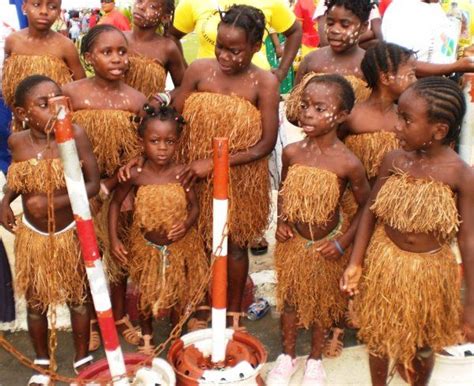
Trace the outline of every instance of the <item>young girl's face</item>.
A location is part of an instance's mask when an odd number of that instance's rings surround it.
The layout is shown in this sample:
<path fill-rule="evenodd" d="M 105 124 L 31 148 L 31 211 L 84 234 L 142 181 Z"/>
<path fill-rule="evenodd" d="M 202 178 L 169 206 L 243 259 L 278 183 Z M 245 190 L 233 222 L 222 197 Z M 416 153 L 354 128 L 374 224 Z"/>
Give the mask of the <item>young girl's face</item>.
<path fill-rule="evenodd" d="M 252 45 L 248 39 L 246 31 L 241 28 L 221 23 L 218 28 L 215 50 L 215 55 L 222 72 L 228 75 L 239 73 L 250 65 L 253 55 L 260 50 L 261 43 L 256 43 Z"/>
<path fill-rule="evenodd" d="M 43 132 L 47 129 L 48 123 L 53 116 L 53 115 L 50 111 L 48 103 L 49 98 L 60 96 L 62 95 L 60 88 L 54 83 L 50 81 L 44 81 L 31 89 L 26 96 L 24 106 L 18 107 L 15 110 L 18 117 L 27 124 L 30 129 L 37 130 Z"/>
<path fill-rule="evenodd" d="M 344 114 L 341 110 L 341 100 L 339 96 L 340 90 L 338 86 L 328 83 L 309 83 L 306 87 L 303 93 L 298 116 L 299 125 L 308 137 L 316 137 L 321 136 L 337 128 L 347 114 Z"/>
<path fill-rule="evenodd" d="M 398 106 L 398 112 L 399 118 L 396 127 L 396 133 L 401 145 L 404 150 L 408 151 L 421 150 L 430 146 L 433 140 L 433 125 L 429 122 L 427 112 L 428 106 L 425 99 L 416 94 L 412 89 L 408 89 L 400 95 Z"/>
<path fill-rule="evenodd" d="M 144 28 L 157 26 L 164 21 L 162 20 L 165 15 L 164 0 L 136 0 L 134 5 L 133 12 L 133 21 L 134 25 Z"/>
<path fill-rule="evenodd" d="M 408 61 L 404 63 L 399 65 L 397 72 L 394 74 L 390 74 L 389 77 L 390 82 L 389 85 L 390 91 L 395 95 L 399 97 L 403 92 L 417 80 L 415 72 L 415 60 L 412 56 Z"/>
<path fill-rule="evenodd" d="M 49 30 L 50 28 L 58 17 L 61 11 L 61 0 L 26 0 L 23 4 L 22 8 L 28 19 L 29 27 L 38 30 Z"/>
<path fill-rule="evenodd" d="M 166 165 L 171 161 L 175 153 L 178 139 L 177 122 L 172 120 L 164 121 L 158 119 L 154 119 L 149 121 L 144 132 L 142 141 L 146 158 L 159 165 Z"/>
<path fill-rule="evenodd" d="M 334 6 L 327 12 L 325 29 L 329 45 L 337 53 L 343 52 L 359 43 L 359 37 L 367 30 L 368 22 L 362 23 L 360 19 L 351 11 L 342 6 Z"/>
<path fill-rule="evenodd" d="M 94 69 L 96 75 L 111 81 L 122 79 L 128 67 L 128 49 L 127 42 L 122 34 L 117 31 L 106 31 L 99 35 L 93 45 L 90 52 L 85 52 L 85 59 L 90 62 Z"/>

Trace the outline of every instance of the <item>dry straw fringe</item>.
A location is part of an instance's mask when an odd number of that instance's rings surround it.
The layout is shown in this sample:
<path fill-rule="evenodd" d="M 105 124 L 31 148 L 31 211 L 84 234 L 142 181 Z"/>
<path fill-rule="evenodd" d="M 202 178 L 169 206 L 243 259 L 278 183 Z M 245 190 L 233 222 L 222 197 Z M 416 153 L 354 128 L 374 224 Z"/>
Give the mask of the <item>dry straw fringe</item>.
<path fill-rule="evenodd" d="M 189 162 L 200 159 L 212 158 L 212 137 L 223 136 L 229 138 L 229 150 L 231 155 L 245 150 L 256 144 L 262 136 L 262 125 L 260 112 L 248 101 L 239 97 L 205 92 L 192 94 L 186 99 L 183 115 L 188 123 L 181 137 L 180 158 L 182 162 Z M 267 226 L 270 207 L 270 184 L 267 159 L 262 159 L 248 164 L 236 166 L 230 169 L 230 183 L 229 200 L 230 204 L 229 225 L 229 231 L 233 242 L 243 247 L 262 237 Z M 198 183 L 196 188 L 200 205 L 199 232 L 205 240 L 207 248 L 211 248 L 212 242 L 212 177 Z"/>
<path fill-rule="evenodd" d="M 347 300 L 339 289 L 339 281 L 346 265 L 350 251 L 346 251 L 345 255 L 336 260 L 327 259 L 321 256 L 317 249 L 327 240 L 325 239 L 313 242 L 304 238 L 295 230 L 293 238 L 283 243 L 277 242 L 275 254 L 275 264 L 277 276 L 277 307 L 280 312 L 284 312 L 285 304 L 295 308 L 299 322 L 307 329 L 317 322 L 322 328 L 329 328 L 333 323 L 341 320 L 346 308 Z M 350 223 L 344 218 L 340 232 L 344 234 Z"/>
<path fill-rule="evenodd" d="M 449 186 L 441 182 L 427 179 L 415 178 L 401 171 L 396 171 L 387 180 L 379 192 L 376 201 L 370 208 L 382 222 L 404 233 L 414 232 L 419 233 L 433 233 L 441 240 L 450 240 L 458 231 L 460 220 L 456 205 L 456 196 Z"/>
<path fill-rule="evenodd" d="M 300 106 L 302 95 L 305 88 L 309 81 L 315 77 L 325 75 L 321 73 L 317 73 L 311 72 L 306 74 L 299 84 L 294 87 L 286 101 L 286 116 L 289 122 L 298 122 L 298 113 Z M 361 102 L 367 99 L 370 94 L 370 90 L 367 86 L 365 81 L 355 76 L 351 75 L 345 75 L 344 78 L 350 82 L 354 90 L 356 102 Z"/>
<path fill-rule="evenodd" d="M 72 76 L 68 67 L 64 61 L 57 57 L 49 55 L 23 55 L 13 54 L 6 59 L 3 67 L 2 86 L 3 96 L 8 106 L 13 107 L 15 90 L 20 82 L 27 77 L 36 74 L 47 76 L 60 85 L 68 83 L 72 81 Z"/>
<path fill-rule="evenodd" d="M 382 131 L 377 132 L 357 134 L 347 136 L 345 140 L 345 144 L 361 161 L 365 169 L 369 179 L 377 177 L 381 165 L 384 157 L 387 153 L 400 147 L 399 142 L 394 132 Z"/>
<path fill-rule="evenodd" d="M 170 231 L 173 225 L 186 220 L 187 214 L 187 202 L 185 193 L 182 185 L 175 183 L 169 184 L 140 186 L 137 191 L 135 201 L 134 224 L 145 231 L 159 231 L 166 234 Z"/>
<path fill-rule="evenodd" d="M 344 214 L 348 217 L 349 221 L 352 221 L 353 218 L 357 212 L 357 211 L 359 207 L 354 195 L 350 187 L 351 186 L 347 186 L 344 191 L 343 195 L 340 202 L 341 208 Z"/>
<path fill-rule="evenodd" d="M 14 162 L 9 167 L 7 175 L 7 186 L 13 191 L 20 193 L 29 193 L 33 192 L 42 193 L 47 193 L 48 189 L 58 190 L 66 187 L 63 165 L 60 159 L 42 159 L 44 160 L 29 159 L 29 160 Z M 51 175 L 47 179 L 48 172 L 48 168 L 51 163 Z"/>
<path fill-rule="evenodd" d="M 124 79 L 125 83 L 143 93 L 148 98 L 149 98 L 158 92 L 164 91 L 165 87 L 167 73 L 162 64 L 155 59 L 150 58 L 139 55 L 132 55 L 128 57 L 130 65 Z"/>
<path fill-rule="evenodd" d="M 377 356 L 388 357 L 399 362 L 410 369 L 418 348 L 429 347 L 436 351 L 455 343 L 457 339 L 457 331 L 460 325 L 460 291 L 457 264 L 448 244 L 443 245 L 439 251 L 429 253 L 414 253 L 399 249 L 386 235 L 383 225 L 378 225 L 373 235 L 367 251 L 364 276 L 360 287 L 361 293 L 356 299 L 355 306 L 361 328 L 358 335 L 367 345 L 370 353 Z"/>
<path fill-rule="evenodd" d="M 49 305 L 57 305 L 65 303 L 72 304 L 81 304 L 85 302 L 87 294 L 86 274 L 78 240 L 73 229 L 67 231 L 54 236 L 55 253 L 53 259 L 51 254 L 49 237 L 37 233 L 28 228 L 20 222 L 16 235 L 14 244 L 16 260 L 16 290 L 19 295 L 28 295 L 30 304 L 40 304 L 40 311 L 46 311 Z"/>
<path fill-rule="evenodd" d="M 93 151 L 97 159 L 99 170 L 102 176 L 110 176 L 115 172 L 117 168 L 131 159 L 139 155 L 140 149 L 137 129 L 131 119 L 134 115 L 128 111 L 114 110 L 81 110 L 73 113 L 73 122 L 84 128 L 92 145 Z"/>
<path fill-rule="evenodd" d="M 207 274 L 208 266 L 203 244 L 194 228 L 190 229 L 183 238 L 163 248 L 151 244 L 146 240 L 138 227 L 134 226 L 131 233 L 131 243 L 130 278 L 137 284 L 140 293 L 139 310 L 145 315 L 151 315 L 152 310 L 163 309 L 174 307 L 183 310 L 197 291 L 201 280 Z"/>
<path fill-rule="evenodd" d="M 287 176 L 283 184 L 280 194 L 282 201 L 282 214 L 283 220 L 293 223 L 301 222 L 319 226 L 324 226 L 330 220 L 338 206 L 340 194 L 339 183 L 338 178 L 336 174 L 327 170 L 301 165 L 293 165 L 289 168 Z"/>

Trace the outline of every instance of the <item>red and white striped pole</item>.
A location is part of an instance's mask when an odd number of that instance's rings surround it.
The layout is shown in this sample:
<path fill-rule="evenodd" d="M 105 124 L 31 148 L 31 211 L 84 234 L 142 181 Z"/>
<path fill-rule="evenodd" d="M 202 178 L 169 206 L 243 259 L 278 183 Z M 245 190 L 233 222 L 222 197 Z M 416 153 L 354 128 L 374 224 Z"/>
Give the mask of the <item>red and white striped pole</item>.
<path fill-rule="evenodd" d="M 111 303 L 103 267 L 100 256 L 88 199 L 73 132 L 72 122 L 70 117 L 68 99 L 62 96 L 49 99 L 49 103 L 53 112 L 57 117 L 55 125 L 55 135 L 64 169 L 65 178 L 69 197 L 74 216 L 79 240 L 88 278 L 92 296 L 103 340 L 110 373 L 113 378 L 125 375 L 126 369 L 123 355 L 120 345 L 111 308 Z M 114 382 L 114 385 L 129 385 L 128 379 L 124 377 Z"/>
<path fill-rule="evenodd" d="M 226 345 L 226 340 L 225 336 L 226 324 L 227 286 L 227 242 L 228 193 L 229 177 L 229 169 L 228 138 L 213 138 L 213 165 L 214 169 L 213 184 L 213 254 L 216 259 L 213 266 L 212 281 L 212 354 L 211 358 L 213 363 L 221 363 L 225 361 Z"/>

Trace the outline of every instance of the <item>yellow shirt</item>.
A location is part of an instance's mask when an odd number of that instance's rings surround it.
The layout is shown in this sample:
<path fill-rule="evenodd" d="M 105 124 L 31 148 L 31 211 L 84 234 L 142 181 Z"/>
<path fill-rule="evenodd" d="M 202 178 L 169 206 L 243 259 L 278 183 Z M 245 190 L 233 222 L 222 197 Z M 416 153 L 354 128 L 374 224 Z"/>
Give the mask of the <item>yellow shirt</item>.
<path fill-rule="evenodd" d="M 285 0 L 190 0 L 181 0 L 176 8 L 173 24 L 176 29 L 186 34 L 195 31 L 199 39 L 199 47 L 197 58 L 215 58 L 215 46 L 217 34 L 217 27 L 220 21 L 220 16 L 217 11 L 217 3 L 222 11 L 227 9 L 232 5 L 236 3 L 240 5 L 250 5 L 259 8 L 265 14 L 266 25 L 267 29 L 271 29 L 278 33 L 286 32 L 294 23 L 296 18 Z M 264 49 L 264 45 L 262 45 L 262 50 L 255 54 L 252 61 L 256 65 L 264 69 L 270 69 Z"/>

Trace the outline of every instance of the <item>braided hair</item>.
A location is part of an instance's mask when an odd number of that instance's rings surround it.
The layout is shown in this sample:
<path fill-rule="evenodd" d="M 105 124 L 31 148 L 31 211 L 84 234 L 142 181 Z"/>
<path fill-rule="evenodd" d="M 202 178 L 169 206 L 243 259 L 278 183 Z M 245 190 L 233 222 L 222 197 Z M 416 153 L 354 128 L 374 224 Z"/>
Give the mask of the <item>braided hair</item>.
<path fill-rule="evenodd" d="M 450 127 L 448 133 L 443 142 L 445 144 L 449 144 L 458 138 L 463 118 L 466 111 L 466 102 L 462 91 L 458 84 L 451 80 L 440 76 L 433 76 L 420 79 L 410 87 L 417 95 L 426 100 L 428 120 L 431 123 L 441 122 L 446 124 Z"/>
<path fill-rule="evenodd" d="M 251 6 L 243 5 L 232 5 L 226 12 L 220 12 L 221 20 L 219 25 L 223 24 L 230 25 L 241 28 L 246 32 L 247 38 L 251 45 L 262 41 L 265 30 L 265 16 L 261 10 Z"/>
<path fill-rule="evenodd" d="M 21 107 L 25 106 L 26 98 L 29 93 L 36 87 L 40 84 L 46 82 L 50 82 L 54 84 L 60 91 L 60 88 L 55 81 L 48 77 L 43 75 L 36 74 L 28 77 L 22 80 L 18 85 L 15 91 L 14 98 L 14 106 Z"/>
<path fill-rule="evenodd" d="M 91 52 L 92 49 L 97 39 L 101 34 L 106 32 L 115 31 L 121 34 L 126 41 L 127 41 L 123 32 L 114 26 L 109 24 L 101 24 L 95 26 L 89 30 L 89 32 L 82 38 L 80 50 L 81 55 L 84 56 L 86 52 Z"/>
<path fill-rule="evenodd" d="M 309 84 L 317 83 L 315 84 L 329 84 L 336 85 L 339 89 L 339 95 L 338 95 L 341 100 L 341 110 L 350 112 L 354 106 L 355 100 L 355 95 L 352 87 L 350 83 L 343 76 L 336 74 L 328 74 L 326 75 L 321 75 L 315 76 L 310 79 L 305 86 L 305 90 Z"/>
<path fill-rule="evenodd" d="M 138 127 L 138 133 L 141 138 L 143 138 L 147 127 L 150 122 L 155 120 L 166 121 L 172 121 L 176 123 L 176 128 L 177 136 L 180 136 L 186 122 L 182 116 L 177 112 L 175 108 L 167 105 L 163 104 L 156 108 L 151 105 L 147 103 L 143 106 L 143 110 L 145 111 L 146 115 L 141 121 Z"/>
<path fill-rule="evenodd" d="M 416 53 L 411 50 L 392 43 L 383 42 L 379 42 L 376 46 L 372 47 L 367 50 L 361 63 L 361 68 L 368 86 L 369 88 L 374 89 L 378 86 L 379 78 L 379 73 L 390 73 L 395 74 L 401 65 L 406 64 L 411 57 Z"/>
<path fill-rule="evenodd" d="M 370 13 L 374 5 L 374 3 L 369 0 L 325 0 L 325 6 L 327 7 L 326 14 L 333 6 L 341 6 L 349 10 L 360 19 L 361 23 L 368 22 Z"/>

